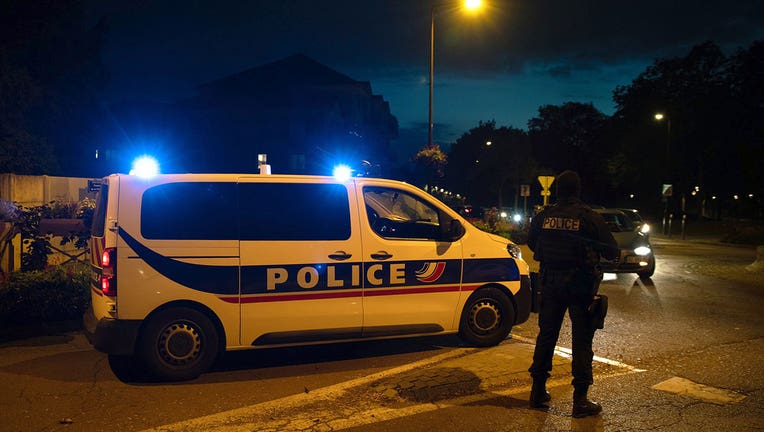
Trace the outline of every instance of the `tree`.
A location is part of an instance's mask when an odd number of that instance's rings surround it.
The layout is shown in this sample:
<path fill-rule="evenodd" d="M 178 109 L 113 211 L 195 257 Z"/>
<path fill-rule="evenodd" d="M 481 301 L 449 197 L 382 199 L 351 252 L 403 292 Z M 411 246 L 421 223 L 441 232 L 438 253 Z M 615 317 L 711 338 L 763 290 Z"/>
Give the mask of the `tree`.
<path fill-rule="evenodd" d="M 681 202 L 685 200 L 687 213 L 706 214 L 703 200 L 709 202 L 713 196 L 729 196 L 736 191 L 741 194 L 743 186 L 758 182 L 761 191 L 760 169 L 746 163 L 750 160 L 761 160 L 761 134 L 757 132 L 757 125 L 761 125 L 761 110 L 763 81 L 761 69 L 762 62 L 761 43 L 754 43 L 748 51 L 739 51 L 735 57 L 726 58 L 717 44 L 706 42 L 695 47 L 684 57 L 657 60 L 627 86 L 618 87 L 613 94 L 617 108 L 611 130 L 611 138 L 618 152 L 610 161 L 611 174 L 617 180 L 614 186 L 619 192 L 637 191 L 658 206 L 661 182 L 674 184 L 675 198 L 668 203 L 667 208 L 682 211 Z M 661 124 L 654 121 L 654 114 L 660 111 L 666 117 Z"/>
<path fill-rule="evenodd" d="M 530 163 L 530 151 L 527 134 L 519 129 L 508 127 L 496 127 L 495 121 L 481 122 L 475 127 L 460 137 L 451 147 L 449 154 L 449 163 L 446 169 L 446 184 L 450 189 L 468 197 L 470 202 L 477 205 L 492 206 L 517 205 L 517 197 L 520 181 L 526 181 L 531 175 L 528 169 L 534 165 Z"/>
<path fill-rule="evenodd" d="M 592 103 L 568 102 L 558 106 L 548 105 L 540 107 L 538 115 L 527 122 L 533 151 L 533 157 L 541 167 L 555 174 L 567 169 L 575 170 L 588 182 L 587 194 L 599 196 L 604 187 L 605 180 L 602 167 L 609 156 L 609 148 L 602 137 L 609 118 L 595 108 Z"/>
<path fill-rule="evenodd" d="M 430 186 L 438 185 L 444 174 L 444 169 L 448 160 L 447 155 L 443 152 L 438 144 L 428 144 L 418 151 L 412 160 L 416 163 L 417 169 L 416 182 L 422 184 L 427 184 Z"/>

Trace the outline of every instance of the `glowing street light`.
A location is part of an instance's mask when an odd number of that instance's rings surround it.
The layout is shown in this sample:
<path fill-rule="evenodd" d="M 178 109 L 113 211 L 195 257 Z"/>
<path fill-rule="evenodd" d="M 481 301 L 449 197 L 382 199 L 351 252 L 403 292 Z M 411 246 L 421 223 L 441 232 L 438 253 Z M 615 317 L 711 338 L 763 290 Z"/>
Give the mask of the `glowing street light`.
<path fill-rule="evenodd" d="M 428 145 L 433 146 L 433 97 L 434 75 L 434 43 L 435 13 L 436 5 L 431 6 L 431 21 L 430 44 L 429 86 L 429 108 L 428 131 Z M 482 0 L 464 0 L 462 6 L 467 10 L 473 12 L 482 8 Z M 443 6 L 460 3 L 456 1 L 444 3 L 436 6 Z"/>

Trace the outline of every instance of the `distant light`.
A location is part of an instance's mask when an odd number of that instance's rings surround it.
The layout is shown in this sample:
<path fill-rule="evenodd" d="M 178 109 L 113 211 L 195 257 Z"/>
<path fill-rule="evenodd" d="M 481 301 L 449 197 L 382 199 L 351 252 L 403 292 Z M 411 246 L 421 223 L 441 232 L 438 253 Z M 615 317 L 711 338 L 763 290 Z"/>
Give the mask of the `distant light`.
<path fill-rule="evenodd" d="M 509 216 L 508 215 L 505 211 L 501 211 L 503 212 L 500 212 L 500 218 L 505 219 Z"/>
<path fill-rule="evenodd" d="M 656 113 L 654 116 L 655 119 L 659 121 L 663 119 L 664 118 L 664 114 L 660 113 Z"/>
<path fill-rule="evenodd" d="M 486 146 L 491 146 L 492 144 L 492 142 L 491 141 L 487 141 L 486 144 Z"/>
<path fill-rule="evenodd" d="M 518 223 L 522 220 L 522 216 L 520 214 L 516 214 L 513 216 L 513 220 Z"/>
<path fill-rule="evenodd" d="M 734 197 L 733 198 L 736 200 L 740 199 L 738 198 L 740 197 L 736 194 L 732 196 Z"/>
<path fill-rule="evenodd" d="M 754 196 L 754 194 L 749 194 L 748 196 L 749 198 L 753 198 Z"/>
<path fill-rule="evenodd" d="M 632 199 L 636 196 L 634 194 L 630 194 L 629 197 L 630 198 Z"/>
<path fill-rule="evenodd" d="M 333 175 L 337 180 L 341 181 L 345 181 L 349 179 L 352 175 L 353 170 L 349 166 L 345 165 L 337 165 L 333 170 Z"/>
<path fill-rule="evenodd" d="M 153 176 L 159 174 L 159 166 L 158 161 L 154 158 L 150 156 L 145 155 L 137 158 L 133 161 L 132 167 L 128 174 L 133 175 L 145 178 L 148 178 Z"/>

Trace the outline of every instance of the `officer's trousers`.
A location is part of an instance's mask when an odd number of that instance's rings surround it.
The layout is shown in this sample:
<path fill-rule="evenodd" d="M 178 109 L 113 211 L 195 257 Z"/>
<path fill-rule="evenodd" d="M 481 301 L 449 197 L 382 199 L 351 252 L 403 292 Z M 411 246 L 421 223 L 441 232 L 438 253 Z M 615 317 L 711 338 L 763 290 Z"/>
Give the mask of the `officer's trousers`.
<path fill-rule="evenodd" d="M 566 310 L 569 312 L 572 326 L 572 385 L 577 386 L 588 386 L 593 383 L 592 372 L 592 361 L 593 357 L 592 342 L 595 328 L 587 310 L 598 287 L 594 271 L 578 269 L 544 269 L 543 265 L 540 273 L 541 301 L 539 315 L 539 330 L 532 364 L 529 370 L 534 380 L 545 380 L 549 378 L 555 349 Z"/>

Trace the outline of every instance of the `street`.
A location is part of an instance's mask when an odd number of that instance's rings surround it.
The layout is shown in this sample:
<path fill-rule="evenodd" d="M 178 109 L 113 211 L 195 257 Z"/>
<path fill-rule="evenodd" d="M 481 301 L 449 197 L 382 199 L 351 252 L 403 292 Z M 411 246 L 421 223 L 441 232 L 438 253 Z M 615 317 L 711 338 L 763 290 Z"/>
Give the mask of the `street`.
<path fill-rule="evenodd" d="M 764 353 L 764 275 L 745 270 L 755 259 L 755 249 L 657 236 L 653 239 L 658 265 L 653 279 L 641 282 L 634 274 L 608 275 L 599 290 L 608 296 L 610 307 L 604 328 L 595 334 L 595 383 L 589 395 L 605 408 L 601 416 L 579 419 L 571 418 L 570 333 L 567 323 L 561 334 L 552 377 L 548 385 L 553 398 L 549 412 L 528 409 L 527 400 L 531 382 L 527 373 L 537 329 L 536 316 L 512 330 L 512 337 L 492 349 L 466 348 L 455 336 L 437 337 L 227 353 L 212 371 L 191 382 L 153 383 L 128 375 L 115 376 L 106 355 L 94 351 L 79 332 L 12 341 L 0 345 L 0 431 L 265 431 L 295 430 L 412 431 L 423 430 L 460 431 L 563 430 L 673 431 L 764 430 L 764 375 L 761 358 Z"/>

